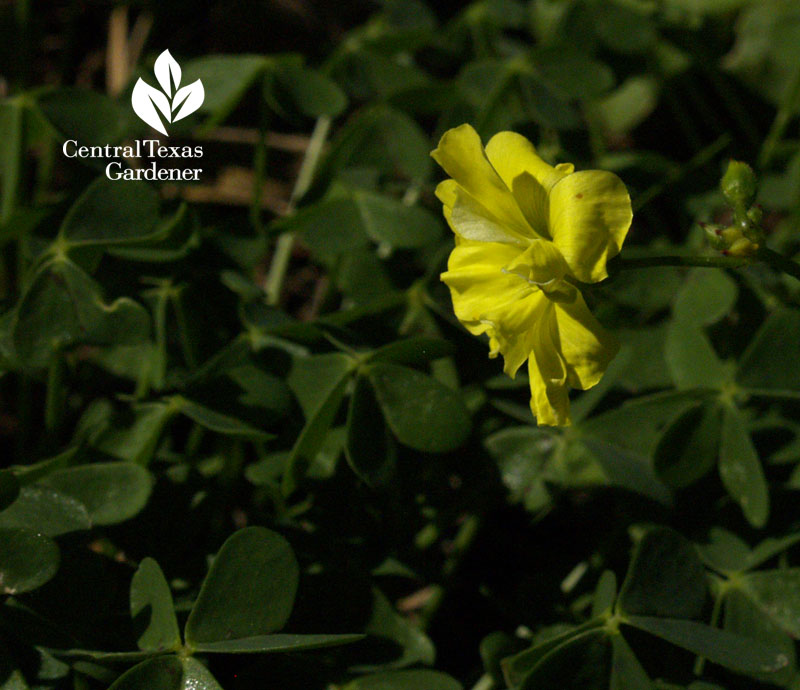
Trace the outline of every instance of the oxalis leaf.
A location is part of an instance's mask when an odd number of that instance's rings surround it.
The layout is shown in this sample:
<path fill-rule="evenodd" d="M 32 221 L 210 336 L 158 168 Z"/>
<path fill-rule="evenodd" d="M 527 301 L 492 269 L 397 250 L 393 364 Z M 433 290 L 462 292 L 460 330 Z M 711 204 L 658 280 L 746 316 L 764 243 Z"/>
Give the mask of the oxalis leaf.
<path fill-rule="evenodd" d="M 782 669 L 790 662 L 780 647 L 740 635 L 735 634 L 692 621 L 667 618 L 632 616 L 626 620 L 630 625 L 659 637 L 677 646 L 704 657 L 710 661 L 736 671 L 747 673 L 773 673 Z"/>
<path fill-rule="evenodd" d="M 56 258 L 46 263 L 38 272 L 19 303 L 11 323 L 12 342 L 18 356 L 26 366 L 37 368 L 46 366 L 53 354 L 59 350 L 80 343 L 102 345 L 134 344 L 145 340 L 149 333 L 149 315 L 141 305 L 128 298 L 120 298 L 109 304 L 103 303 L 100 287 L 76 265 L 65 258 Z"/>
<path fill-rule="evenodd" d="M 100 525 L 115 524 L 129 519 L 142 510 L 148 501 L 152 489 L 153 479 L 147 470 L 133 463 L 123 462 L 89 464 L 58 470 L 45 477 L 41 482 L 77 500 L 86 507 L 89 517 L 93 524 Z"/>
<path fill-rule="evenodd" d="M 134 627 L 138 635 L 137 644 L 141 650 L 158 652 L 180 648 L 181 640 L 170 588 L 157 562 L 151 558 L 143 559 L 132 580 L 130 594 L 130 606 Z"/>
<path fill-rule="evenodd" d="M 358 641 L 365 637 L 361 634 L 310 634 L 306 635 L 298 634 L 272 634 L 212 642 L 198 643 L 193 647 L 197 652 L 234 654 L 249 653 L 295 652 L 341 645 Z"/>
<path fill-rule="evenodd" d="M 180 658 L 172 655 L 146 660 L 123 674 L 108 690 L 223 690 L 207 669 L 198 661 L 190 657 L 186 658 Z"/>
<path fill-rule="evenodd" d="M 326 198 L 284 219 L 277 221 L 272 227 L 274 231 L 300 233 L 315 255 L 325 258 L 348 254 L 358 247 L 366 245 L 370 240 L 383 246 L 404 249 L 423 247 L 436 241 L 441 235 L 441 222 L 428 211 L 418 206 L 409 205 L 390 196 L 352 187 L 337 185 Z"/>
<path fill-rule="evenodd" d="M 66 87 L 44 91 L 37 96 L 36 104 L 46 120 L 55 128 L 61 138 L 77 140 L 81 145 L 104 145 L 117 143 L 130 128 L 135 119 L 125 107 L 103 94 L 87 89 Z M 75 159 L 88 162 L 92 159 Z"/>
<path fill-rule="evenodd" d="M 747 520 L 755 527 L 763 527 L 766 523 L 769 512 L 769 498 L 768 487 L 761 463 L 747 430 L 745 422 L 738 410 L 732 405 L 726 405 L 724 410 L 719 463 L 719 471 L 723 484 L 730 495 L 740 506 Z"/>
<path fill-rule="evenodd" d="M 519 685 L 519 690 L 537 690 L 547 688 L 561 687 L 565 690 L 599 690 L 607 685 L 609 651 L 604 630 L 590 630 L 569 639 L 545 655 Z"/>
<path fill-rule="evenodd" d="M 371 386 L 364 377 L 358 377 L 350 400 L 347 421 L 347 433 L 345 447 L 345 454 L 348 462 L 355 473 L 369 485 L 377 486 L 386 483 L 394 471 L 396 452 Z"/>
<path fill-rule="evenodd" d="M 418 450 L 432 452 L 443 452 L 453 450 L 465 441 L 471 426 L 470 416 L 458 394 L 431 377 L 403 366 L 385 363 L 377 363 L 369 367 L 367 375 L 375 390 L 377 400 L 392 431 L 402 443 Z"/>
<path fill-rule="evenodd" d="M 200 79 L 204 88 L 204 100 L 198 111 L 208 113 L 209 117 L 202 127 L 207 130 L 223 121 L 233 110 L 247 91 L 270 64 L 270 58 L 258 55 L 213 55 L 192 60 L 184 65 L 182 79 L 184 83 L 192 83 Z"/>
<path fill-rule="evenodd" d="M 775 619 L 769 616 L 769 611 L 765 611 L 759 603 L 754 602 L 747 591 L 731 588 L 724 597 L 725 612 L 724 628 L 729 631 L 761 642 L 773 645 L 783 653 L 788 661 L 784 668 L 775 672 L 759 674 L 759 678 L 765 682 L 786 687 L 797 674 L 795 644 L 794 640 L 785 630 L 783 626 L 776 624 Z M 790 604 L 784 607 L 779 604 L 775 607 L 782 613 L 797 607 Z M 792 593 L 787 598 L 792 599 Z"/>
<path fill-rule="evenodd" d="M 706 597 L 706 582 L 705 571 L 693 545 L 678 533 L 668 528 L 657 528 L 646 533 L 637 546 L 627 575 L 620 592 L 619 604 L 624 613 L 651 616 L 661 616 L 679 618 L 696 618 L 702 613 Z"/>
<path fill-rule="evenodd" d="M 611 675 L 609 685 L 609 690 L 652 690 L 653 686 L 646 672 L 623 636 L 618 634 L 611 637 L 612 650 Z"/>
<path fill-rule="evenodd" d="M 31 591 L 43 585 L 54 576 L 58 568 L 60 558 L 58 548 L 52 540 L 45 536 L 26 529 L 12 528 L 0 528 L 0 591 L 6 594 L 16 594 Z"/>
<path fill-rule="evenodd" d="M 740 361 L 737 379 L 740 384 L 749 388 L 777 391 L 785 390 L 794 391 L 800 390 L 800 359 L 797 355 L 796 345 L 800 340 L 800 310 L 781 308 L 770 314 L 752 340 Z"/>
<path fill-rule="evenodd" d="M 750 573 L 742 577 L 740 588 L 770 621 L 780 628 L 796 638 L 800 636 L 800 569 L 796 568 L 762 571 Z"/>
<path fill-rule="evenodd" d="M 403 670 L 378 673 L 360 678 L 346 685 L 342 690 L 462 690 L 462 685 L 450 676 L 434 670 Z"/>
<path fill-rule="evenodd" d="M 309 465 L 323 446 L 328 432 L 344 397 L 347 384 L 354 371 L 355 363 L 352 357 L 338 353 L 331 353 L 307 358 L 297 358 L 294 362 L 288 378 L 288 382 L 296 396 L 305 414 L 306 422 L 290 453 L 287 461 L 282 484 L 283 492 L 288 495 L 294 490 L 301 469 L 300 464 Z"/>
<path fill-rule="evenodd" d="M 0 527 L 30 529 L 42 534 L 52 537 L 79 530 L 88 530 L 92 525 L 87 509 L 81 502 L 50 487 L 34 485 L 22 488 L 16 501 L 0 513 Z"/>
<path fill-rule="evenodd" d="M 122 244 L 141 241 L 158 234 L 159 204 L 157 191 L 145 182 L 137 181 L 111 181 L 104 174 L 92 182 L 69 210 L 59 231 L 59 237 L 67 244 L 73 246 Z"/>
<path fill-rule="evenodd" d="M 299 578 L 299 568 L 292 549 L 282 536 L 265 528 L 249 527 L 234 533 L 223 545 L 214 560 L 187 621 L 185 633 L 186 644 L 195 647 L 208 643 L 218 643 L 266 635 L 282 628 L 291 613 Z"/>

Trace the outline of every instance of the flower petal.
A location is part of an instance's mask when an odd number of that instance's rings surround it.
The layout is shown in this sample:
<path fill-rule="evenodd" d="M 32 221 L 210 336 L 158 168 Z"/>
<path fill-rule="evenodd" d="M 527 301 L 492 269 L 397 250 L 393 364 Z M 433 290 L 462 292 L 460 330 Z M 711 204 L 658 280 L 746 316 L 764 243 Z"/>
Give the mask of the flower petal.
<path fill-rule="evenodd" d="M 496 316 L 496 310 L 504 304 L 524 296 L 534 289 L 525 281 L 514 275 L 504 272 L 503 268 L 514 260 L 520 252 L 519 248 L 507 244 L 461 240 L 451 253 L 448 262 L 448 271 L 441 274 L 441 280 L 447 284 L 451 291 L 455 315 L 463 322 L 482 322 Z"/>
<path fill-rule="evenodd" d="M 563 256 L 553 243 L 544 239 L 536 239 L 531 241 L 527 249 L 518 255 L 505 267 L 506 271 L 519 276 L 526 280 L 540 287 L 559 281 L 564 278 L 569 269 Z"/>
<path fill-rule="evenodd" d="M 446 179 L 438 184 L 435 190 L 436 197 L 442 202 L 443 206 L 452 208 L 456 201 L 457 190 L 459 186 L 455 180 L 451 179 Z"/>
<path fill-rule="evenodd" d="M 543 292 L 518 275 L 504 270 L 520 253 L 518 248 L 496 243 L 461 241 L 452 252 L 448 264 L 449 270 L 440 277 L 450 288 L 455 314 L 468 330 L 475 335 L 485 333 L 490 337 L 491 355 L 503 354 L 505 372 L 512 377 L 529 356 L 537 321 L 548 300 Z"/>
<path fill-rule="evenodd" d="M 536 324 L 529 361 L 529 381 L 531 393 L 530 407 L 539 425 L 566 426 L 571 423 L 569 412 L 569 400 L 567 386 L 568 373 L 566 365 L 558 349 L 558 338 L 554 307 L 551 302 Z"/>
<path fill-rule="evenodd" d="M 632 212 L 630 198 L 624 184 L 615 174 L 604 171 L 582 171 L 563 177 L 550 189 L 549 226 L 553 242 L 561 251 L 576 278 L 584 282 L 597 282 L 607 277 L 606 261 L 619 252 L 632 220 Z"/>
<path fill-rule="evenodd" d="M 489 242 L 513 244 L 520 246 L 526 245 L 532 234 L 529 229 L 525 234 L 521 234 L 498 217 L 471 195 L 459 186 L 456 190 L 455 202 L 450 210 L 448 220 L 451 227 L 455 233 L 465 239 L 483 242 Z"/>
<path fill-rule="evenodd" d="M 581 293 L 576 288 L 574 301 L 568 302 L 557 302 L 554 310 L 558 329 L 559 347 L 567 366 L 569 386 L 585 390 L 597 384 L 604 374 L 610 362 L 618 352 L 619 346 L 614 336 L 605 329 L 590 312 Z"/>
<path fill-rule="evenodd" d="M 494 169 L 485 154 L 479 135 L 470 125 L 465 124 L 456 128 L 448 130 L 442 137 L 437 148 L 431 154 L 446 172 L 471 196 L 514 233 L 524 237 L 532 237 L 533 233 L 509 188 Z"/>
<path fill-rule="evenodd" d="M 528 172 L 523 172 L 514 179 L 511 188 L 516 201 L 528 222 L 536 234 L 543 238 L 550 239 L 548 226 L 549 218 L 549 201 L 547 192 L 542 184 Z"/>
<path fill-rule="evenodd" d="M 529 357 L 537 344 L 535 340 L 539 325 L 550 309 L 550 302 L 542 291 L 530 291 L 524 298 L 505 303 L 492 314 L 493 336 L 496 341 L 496 348 L 504 357 L 504 372 L 513 378 L 520 367 Z"/>
<path fill-rule="evenodd" d="M 560 179 L 573 171 L 574 167 L 570 164 L 563 164 L 553 167 L 539 157 L 533 144 L 525 137 L 515 132 L 506 131 L 493 135 L 486 147 L 486 155 L 494 168 L 510 190 L 513 188 L 514 181 L 523 173 L 530 173 L 547 191 Z"/>

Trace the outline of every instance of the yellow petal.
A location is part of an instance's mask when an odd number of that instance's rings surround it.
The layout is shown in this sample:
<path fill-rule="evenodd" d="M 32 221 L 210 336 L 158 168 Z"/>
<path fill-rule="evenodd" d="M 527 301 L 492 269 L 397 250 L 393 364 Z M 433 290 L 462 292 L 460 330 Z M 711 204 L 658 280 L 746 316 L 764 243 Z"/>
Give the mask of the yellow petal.
<path fill-rule="evenodd" d="M 512 192 L 520 208 L 529 224 L 537 235 L 543 238 L 550 239 L 548 224 L 549 220 L 549 201 L 547 192 L 542 184 L 527 172 L 523 172 L 515 178 L 512 184 Z"/>
<path fill-rule="evenodd" d="M 556 182 L 574 169 L 571 164 L 564 164 L 554 167 L 548 164 L 537 155 L 534 145 L 526 138 L 514 132 L 505 131 L 494 135 L 486 145 L 486 155 L 494 168 L 505 183 L 508 188 L 512 190 L 514 182 L 518 176 L 527 172 L 547 190 Z"/>
<path fill-rule="evenodd" d="M 451 290 L 455 315 L 464 323 L 496 320 L 496 310 L 507 303 L 524 297 L 533 289 L 527 282 L 514 275 L 503 271 L 504 267 L 514 260 L 520 254 L 520 249 L 511 245 L 498 243 L 461 240 L 451 253 L 448 262 L 448 271 L 441 274 L 441 278 Z"/>
<path fill-rule="evenodd" d="M 437 148 L 431 154 L 447 173 L 470 195 L 516 235 L 532 237 L 533 233 L 517 204 L 510 190 L 492 166 L 485 154 L 479 135 L 470 125 L 466 124 L 447 131 L 442 137 Z"/>
<path fill-rule="evenodd" d="M 528 357 L 539 314 L 548 301 L 543 292 L 519 275 L 510 272 L 506 269 L 521 253 L 519 249 L 505 244 L 462 240 L 449 256 L 448 271 L 440 276 L 450 289 L 455 314 L 468 330 L 474 334 L 486 333 L 489 337 L 493 356 L 500 352 L 504 357 L 504 370 L 512 377 Z"/>
<path fill-rule="evenodd" d="M 618 352 L 619 346 L 614 336 L 605 329 L 590 312 L 580 292 L 575 289 L 575 299 L 570 302 L 557 302 L 554 311 L 557 324 L 560 350 L 566 362 L 569 386 L 585 390 L 594 386 L 600 381 L 610 362 Z"/>
<path fill-rule="evenodd" d="M 504 269 L 540 287 L 546 286 L 562 279 L 568 271 L 568 267 L 563 256 L 553 243 L 544 239 L 536 239 L 531 241 L 527 249 L 514 258 Z"/>
<path fill-rule="evenodd" d="M 531 393 L 530 407 L 539 425 L 566 426 L 571 423 L 569 412 L 569 401 L 567 383 L 568 374 L 565 362 L 558 349 L 557 323 L 555 319 L 554 308 L 551 303 L 536 325 L 529 362 L 529 382 Z"/>
<path fill-rule="evenodd" d="M 521 234 L 505 222 L 462 188 L 458 186 L 455 192 L 455 201 L 450 211 L 449 216 L 445 214 L 451 227 L 457 235 L 465 239 L 483 242 L 491 242 L 515 244 L 521 247 L 527 244 L 532 233 L 528 229 L 525 234 Z"/>
<path fill-rule="evenodd" d="M 606 261 L 619 252 L 632 220 L 632 211 L 629 195 L 622 181 L 612 173 L 604 171 L 582 171 L 563 177 L 550 190 L 549 222 L 550 233 L 556 246 L 560 249 L 575 277 L 584 282 L 597 282 L 607 277 Z"/>
<path fill-rule="evenodd" d="M 458 184 L 453 179 L 447 179 L 438 184 L 435 191 L 435 194 L 443 204 L 443 214 L 449 226 L 454 233 L 456 232 L 452 222 L 452 208 L 455 203 Z"/>
<path fill-rule="evenodd" d="M 452 179 L 447 179 L 438 184 L 435 190 L 435 194 L 440 201 L 442 202 L 443 206 L 452 208 L 455 203 L 458 186 L 458 183 Z"/>
<path fill-rule="evenodd" d="M 525 297 L 506 303 L 494 311 L 494 336 L 497 342 L 497 348 L 504 358 L 504 372 L 513 378 L 520 367 L 531 356 L 531 352 L 536 346 L 535 338 L 540 324 L 552 306 L 545 294 L 540 291 L 531 291 Z"/>

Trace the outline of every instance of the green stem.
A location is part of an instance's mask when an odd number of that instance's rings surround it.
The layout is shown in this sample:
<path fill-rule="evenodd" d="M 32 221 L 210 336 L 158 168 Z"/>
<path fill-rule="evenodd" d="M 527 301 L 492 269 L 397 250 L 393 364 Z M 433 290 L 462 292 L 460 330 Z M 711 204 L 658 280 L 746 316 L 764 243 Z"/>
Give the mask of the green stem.
<path fill-rule="evenodd" d="M 800 280 L 800 264 L 789 258 L 766 247 L 763 247 L 758 250 L 756 256 L 776 270 L 780 271 Z"/>
<path fill-rule="evenodd" d="M 484 674 L 479 680 L 473 687 L 472 690 L 491 690 L 496 687 L 495 682 L 489 674 Z"/>
<path fill-rule="evenodd" d="M 0 173 L 4 179 L 0 193 L 0 227 L 5 235 L 10 235 L 8 225 L 17 208 L 21 205 L 23 169 L 24 164 L 25 112 L 26 104 L 21 96 L 7 100 L 0 112 L 0 116 L 8 120 L 7 127 L 11 133 L 7 140 L 4 154 L 0 158 Z M 16 239 L 16 286 L 18 294 L 22 293 L 27 260 L 27 236 L 21 232 Z"/>
<path fill-rule="evenodd" d="M 62 417 L 64 398 L 64 363 L 62 353 L 56 350 L 52 356 L 49 364 L 47 381 L 45 415 L 45 427 L 48 432 L 52 433 L 58 430 Z"/>
<path fill-rule="evenodd" d="M 20 98 L 6 100 L 3 109 L 3 117 L 9 120 L 7 127 L 11 133 L 7 140 L 3 158 L 0 162 L 5 179 L 4 178 L 0 198 L 0 225 L 5 225 L 9 221 L 19 202 L 20 188 L 24 150 L 24 104 Z"/>
<path fill-rule="evenodd" d="M 31 8 L 32 0 L 18 0 L 15 4 L 16 33 L 15 40 L 16 49 L 13 54 L 17 67 L 15 78 L 16 86 L 23 90 L 30 80 L 31 66 L 31 30 L 30 26 Z"/>
<path fill-rule="evenodd" d="M 190 370 L 194 370 L 197 366 L 197 357 L 195 353 L 194 343 L 189 330 L 189 322 L 182 301 L 184 286 L 180 286 L 171 293 L 173 308 L 177 321 L 184 358 L 187 366 Z"/>
<path fill-rule="evenodd" d="M 151 382 L 154 389 L 163 390 L 166 378 L 167 360 L 168 355 L 166 322 L 169 297 L 169 287 L 162 287 L 155 292 L 154 316 L 155 338 L 154 365 L 152 369 L 152 375 Z"/>
<path fill-rule="evenodd" d="M 423 608 L 420 614 L 420 626 L 424 631 L 429 627 L 434 617 L 440 608 L 444 600 L 447 582 L 452 580 L 465 556 L 472 546 L 479 531 L 481 520 L 477 514 L 468 514 L 464 519 L 452 543 L 452 550 L 443 567 L 443 573 L 445 580 L 444 585 L 435 585 L 432 596 Z"/>
<path fill-rule="evenodd" d="M 710 626 L 714 628 L 718 627 L 722 609 L 723 600 L 725 596 L 725 592 L 718 587 L 715 596 L 710 622 Z M 704 670 L 706 658 L 702 656 L 698 656 L 695 661 L 694 670 L 695 675 L 701 676 Z"/>
<path fill-rule="evenodd" d="M 615 271 L 648 268 L 662 266 L 674 266 L 720 268 L 739 268 L 753 263 L 753 257 L 708 256 L 678 255 L 664 255 L 660 256 L 653 256 L 629 258 L 617 257 L 610 262 L 610 267 Z"/>
<path fill-rule="evenodd" d="M 321 156 L 325 141 L 329 131 L 331 122 L 329 117 L 323 116 L 318 119 L 312 134 L 293 190 L 290 199 L 287 215 L 293 212 L 295 204 L 308 190 Z M 266 281 L 265 290 L 268 304 L 275 305 L 279 304 L 281 291 L 288 268 L 295 239 L 295 232 L 285 232 L 279 236 Z"/>
<path fill-rule="evenodd" d="M 758 164 L 761 169 L 766 168 L 772 159 L 776 146 L 782 138 L 800 100 L 800 66 L 798 66 L 791 82 L 788 86 L 781 104 L 768 134 L 763 143 L 758 160 Z"/>
<path fill-rule="evenodd" d="M 198 424 L 194 424 L 189 434 L 184 451 L 184 456 L 188 458 L 193 458 L 198 452 L 205 434 L 205 429 Z"/>
<path fill-rule="evenodd" d="M 789 258 L 766 247 L 762 247 L 752 256 L 742 257 L 718 256 L 676 255 L 646 256 L 629 258 L 617 257 L 608 263 L 612 273 L 624 270 L 639 269 L 663 266 L 703 267 L 708 268 L 740 268 L 760 261 L 770 266 L 774 269 L 800 280 L 800 264 Z"/>
<path fill-rule="evenodd" d="M 583 116 L 588 130 L 590 145 L 594 161 L 598 161 L 606 154 L 606 141 L 602 121 L 598 115 L 596 106 L 589 102 L 585 102 L 582 107 Z"/>
<path fill-rule="evenodd" d="M 15 436 L 15 441 L 14 445 L 16 458 L 24 458 L 28 441 L 32 428 L 33 395 L 32 390 L 33 386 L 30 376 L 23 370 L 17 378 L 18 387 L 17 394 L 17 424 L 18 430 Z"/>
<path fill-rule="evenodd" d="M 265 99 L 261 99 L 261 109 L 259 137 L 255 148 L 253 165 L 254 169 L 252 200 L 250 210 L 250 219 L 253 226 L 260 235 L 265 231 L 262 220 L 262 195 L 266 174 L 268 153 L 267 140 L 267 133 L 269 121 L 269 113 Z"/>
<path fill-rule="evenodd" d="M 707 164 L 721 151 L 731 143 L 731 135 L 726 133 L 722 135 L 709 145 L 702 149 L 684 164 L 677 166 L 666 174 L 664 178 L 647 189 L 633 199 L 633 210 L 637 211 L 663 192 L 670 186 L 679 181 L 690 172 Z"/>

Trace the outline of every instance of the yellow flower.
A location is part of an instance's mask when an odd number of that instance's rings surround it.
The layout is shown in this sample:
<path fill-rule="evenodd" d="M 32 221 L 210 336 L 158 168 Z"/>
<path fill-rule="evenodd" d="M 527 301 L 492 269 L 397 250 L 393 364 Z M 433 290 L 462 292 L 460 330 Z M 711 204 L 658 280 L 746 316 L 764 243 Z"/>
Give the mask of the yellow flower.
<path fill-rule="evenodd" d="M 489 336 L 491 357 L 503 354 L 505 372 L 513 377 L 521 365 L 528 359 L 532 411 L 540 425 L 569 425 L 568 387 L 587 389 L 597 384 L 617 351 L 617 342 L 590 313 L 575 282 L 597 282 L 607 277 L 606 261 L 618 253 L 632 221 L 630 198 L 619 177 L 606 171 L 574 171 L 572 164 L 548 165 L 538 156 L 533 145 L 524 136 L 506 131 L 493 136 L 484 150 L 478 133 L 467 123 L 445 133 L 432 156 L 451 177 L 436 188 L 446 218 L 455 235 L 456 244 L 441 279 L 449 286 L 456 316 L 472 334 Z"/>

